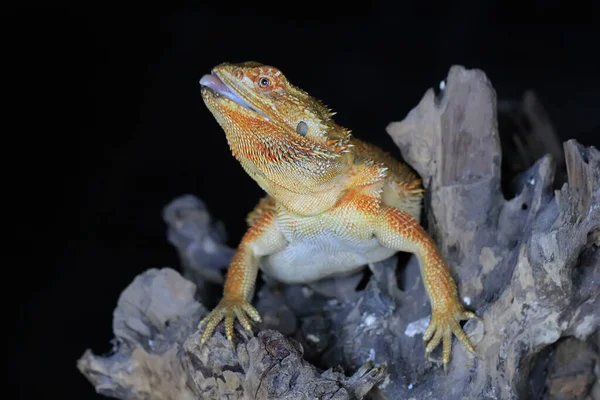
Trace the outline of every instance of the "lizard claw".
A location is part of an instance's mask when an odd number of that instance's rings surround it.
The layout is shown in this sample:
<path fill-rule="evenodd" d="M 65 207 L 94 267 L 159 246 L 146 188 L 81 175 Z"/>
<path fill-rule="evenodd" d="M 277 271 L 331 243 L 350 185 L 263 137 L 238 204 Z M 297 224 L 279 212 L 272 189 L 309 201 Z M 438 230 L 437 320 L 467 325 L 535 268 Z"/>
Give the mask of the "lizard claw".
<path fill-rule="evenodd" d="M 450 360 L 452 340 L 453 333 L 457 337 L 464 346 L 470 353 L 474 354 L 475 350 L 459 323 L 460 321 L 474 318 L 479 319 L 473 312 L 464 310 L 459 304 L 456 310 L 435 307 L 433 310 L 430 323 L 423 336 L 423 339 L 426 344 L 425 357 L 429 359 L 430 354 L 441 342 L 443 345 L 442 360 L 445 371 Z"/>
<path fill-rule="evenodd" d="M 261 322 L 261 317 L 257 310 L 247 301 L 243 299 L 229 299 L 223 298 L 217 306 L 204 318 L 198 323 L 198 329 L 204 324 L 206 325 L 200 340 L 200 344 L 205 344 L 212 335 L 217 325 L 224 319 L 225 321 L 226 335 L 227 339 L 233 343 L 234 321 L 236 317 L 247 332 L 252 333 L 252 326 L 248 317 L 255 322 Z"/>

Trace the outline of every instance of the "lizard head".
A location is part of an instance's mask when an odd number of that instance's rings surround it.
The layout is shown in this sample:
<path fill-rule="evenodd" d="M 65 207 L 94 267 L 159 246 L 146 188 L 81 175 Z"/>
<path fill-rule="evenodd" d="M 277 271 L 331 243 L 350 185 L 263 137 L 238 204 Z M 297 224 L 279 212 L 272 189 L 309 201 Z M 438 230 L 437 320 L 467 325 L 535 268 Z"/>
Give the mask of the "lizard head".
<path fill-rule="evenodd" d="M 351 139 L 350 132 L 336 124 L 332 118 L 334 114 L 318 100 L 291 84 L 279 69 L 254 62 L 246 62 L 238 64 L 224 63 L 215 67 L 210 74 L 201 77 L 202 96 L 206 105 L 225 132 L 232 152 L 249 174 L 272 196 L 302 194 L 311 194 L 327 192 L 340 185 L 340 178 L 348 163 L 346 159 Z"/>

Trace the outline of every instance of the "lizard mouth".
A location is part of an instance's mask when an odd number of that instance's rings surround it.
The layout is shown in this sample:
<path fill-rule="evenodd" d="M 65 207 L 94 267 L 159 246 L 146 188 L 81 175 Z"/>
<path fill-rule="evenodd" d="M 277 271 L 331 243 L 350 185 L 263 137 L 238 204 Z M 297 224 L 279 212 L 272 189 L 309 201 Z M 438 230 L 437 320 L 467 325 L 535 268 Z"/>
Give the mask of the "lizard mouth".
<path fill-rule="evenodd" d="M 238 95 L 228 86 L 218 76 L 214 74 L 207 74 L 201 77 L 199 82 L 201 86 L 205 87 L 222 96 L 226 97 L 237 104 L 241 106 L 259 114 L 269 120 L 269 118 L 261 111 L 253 107 Z"/>

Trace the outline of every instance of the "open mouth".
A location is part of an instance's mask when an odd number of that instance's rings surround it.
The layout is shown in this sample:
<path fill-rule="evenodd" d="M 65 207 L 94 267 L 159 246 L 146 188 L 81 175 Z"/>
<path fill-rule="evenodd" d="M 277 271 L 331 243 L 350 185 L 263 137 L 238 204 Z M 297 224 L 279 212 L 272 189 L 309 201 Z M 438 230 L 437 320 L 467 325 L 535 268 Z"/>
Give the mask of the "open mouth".
<path fill-rule="evenodd" d="M 262 112 L 253 107 L 240 97 L 233 91 L 217 76 L 213 74 L 205 74 L 199 81 L 200 85 L 204 86 L 244 107 L 257 113 L 263 116 L 268 120 L 269 118 Z"/>

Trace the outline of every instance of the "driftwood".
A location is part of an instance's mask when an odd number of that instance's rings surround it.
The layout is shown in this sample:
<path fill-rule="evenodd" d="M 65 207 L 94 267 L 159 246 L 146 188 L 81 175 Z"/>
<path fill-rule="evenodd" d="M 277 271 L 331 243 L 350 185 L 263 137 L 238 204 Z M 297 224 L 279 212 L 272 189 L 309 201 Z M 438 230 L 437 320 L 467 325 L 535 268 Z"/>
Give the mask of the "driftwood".
<path fill-rule="evenodd" d="M 506 200 L 501 188 L 501 152 L 495 92 L 483 72 L 455 66 L 450 71 L 443 91 L 438 95 L 431 89 L 403 121 L 390 124 L 387 129 L 407 160 L 421 176 L 427 189 L 425 224 L 451 265 L 464 304 L 483 319 L 469 321 L 464 327 L 477 349 L 473 358 L 454 340 L 451 364 L 445 373 L 436 362 L 425 360 L 422 339 L 430 311 L 414 257 L 400 255 L 373 265 L 363 274 L 306 285 L 280 285 L 267 279 L 254 300 L 264 320 L 256 337 L 250 337 L 241 329 L 236 330 L 235 347 L 225 340 L 222 324 L 205 347 L 198 346 L 197 322 L 220 297 L 221 274 L 232 253 L 223 243 L 223 229 L 212 222 L 202 202 L 188 195 L 175 201 L 165 208 L 164 217 L 169 227 L 169 239 L 180 252 L 187 280 L 173 269 L 150 270 L 135 279 L 120 297 L 114 317 L 115 346 L 111 355 L 97 356 L 87 349 L 77 366 L 101 394 L 122 399 L 458 399 L 581 398 L 600 389 L 593 371 L 598 368 L 600 312 L 600 153 L 594 147 L 586 148 L 571 140 L 563 145 L 567 182 L 554 191 L 555 162 L 550 154 L 542 156 L 522 174 L 517 194 Z"/>

